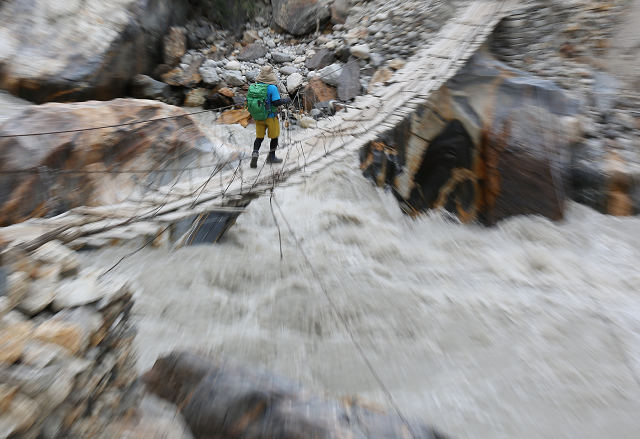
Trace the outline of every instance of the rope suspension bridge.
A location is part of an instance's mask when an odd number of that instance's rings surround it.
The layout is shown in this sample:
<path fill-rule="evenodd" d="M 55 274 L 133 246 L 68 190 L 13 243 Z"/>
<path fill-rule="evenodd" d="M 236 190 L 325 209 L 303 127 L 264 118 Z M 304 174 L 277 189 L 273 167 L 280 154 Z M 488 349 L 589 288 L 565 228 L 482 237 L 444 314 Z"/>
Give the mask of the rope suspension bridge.
<path fill-rule="evenodd" d="M 330 118 L 319 120 L 314 128 L 293 131 L 285 130 L 279 151 L 284 160 L 282 164 L 272 166 L 263 164 L 253 171 L 241 154 L 232 154 L 222 162 L 203 166 L 186 166 L 178 169 L 139 169 L 120 171 L 131 174 L 203 172 L 206 176 L 187 187 L 176 182 L 170 185 L 156 188 L 153 194 L 121 203 L 96 207 L 78 207 L 54 218 L 40 219 L 28 225 L 15 225 L 16 233 L 3 233 L 19 240 L 28 248 L 35 248 L 48 240 L 56 239 L 76 247 L 87 245 L 99 246 L 115 240 L 124 240 L 143 236 L 157 238 L 173 224 L 183 219 L 207 212 L 238 213 L 252 199 L 281 186 L 302 183 L 308 177 L 353 154 L 388 130 L 392 129 L 429 99 L 431 95 L 462 68 L 470 57 L 483 45 L 501 19 L 508 15 L 513 6 L 511 1 L 478 0 L 471 3 L 453 19 L 444 25 L 428 44 L 423 48 L 381 88 L 371 94 L 359 97 L 343 111 Z M 25 133 L 3 137 L 55 135 L 61 132 Z M 49 170 L 56 173 L 112 172 L 97 171 Z M 153 118 L 149 121 L 129 122 L 130 127 L 153 122 Z M 86 130 L 110 128 L 106 126 L 82 129 Z M 41 168 L 24 172 L 44 172 Z M 187 114 L 194 115 L 210 111 L 206 110 Z"/>
<path fill-rule="evenodd" d="M 143 244 L 131 253 L 124 256 L 102 274 L 106 275 L 127 258 L 155 241 L 182 220 L 214 212 L 234 218 L 241 213 L 251 200 L 264 194 L 270 194 L 271 211 L 280 235 L 280 228 L 273 205 L 277 209 L 312 275 L 355 346 L 367 369 L 375 379 L 389 404 L 406 428 L 403 437 L 417 437 L 389 390 L 372 365 L 345 318 L 339 311 L 325 284 L 308 257 L 292 226 L 285 216 L 274 193 L 278 187 L 303 183 L 307 178 L 339 161 L 346 159 L 410 116 L 465 65 L 467 61 L 485 42 L 495 27 L 512 10 L 510 1 L 478 0 L 473 2 L 454 19 L 445 25 L 426 47 L 421 50 L 381 88 L 371 94 L 357 98 L 354 104 L 332 117 L 318 121 L 315 127 L 304 130 L 284 130 L 280 152 L 284 162 L 277 165 L 267 165 L 265 161 L 256 169 L 250 169 L 242 154 L 234 153 L 225 159 L 210 165 L 112 171 L 82 171 L 35 168 L 17 172 L 59 175 L 85 173 L 115 173 L 148 175 L 154 173 L 178 174 L 173 184 L 152 188 L 154 192 L 138 199 L 133 197 L 121 203 L 96 207 L 78 207 L 54 218 L 40 219 L 0 229 L 0 236 L 15 236 L 15 243 L 27 250 L 33 250 L 54 239 L 76 247 L 87 245 L 98 246 L 117 240 L 143 238 Z M 206 110 L 184 115 L 72 130 L 1 135 L 0 138 L 56 135 L 77 132 L 148 124 L 157 121 L 206 113 Z M 179 175 L 198 170 L 207 176 L 186 186 L 179 184 Z M 187 243 L 198 233 L 197 229 L 182 235 Z"/>

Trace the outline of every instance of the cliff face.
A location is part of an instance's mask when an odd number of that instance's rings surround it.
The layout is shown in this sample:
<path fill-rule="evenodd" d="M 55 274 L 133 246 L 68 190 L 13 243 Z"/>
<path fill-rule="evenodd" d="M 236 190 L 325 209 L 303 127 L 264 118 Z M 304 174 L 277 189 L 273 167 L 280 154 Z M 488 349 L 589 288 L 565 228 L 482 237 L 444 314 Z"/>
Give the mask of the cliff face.
<path fill-rule="evenodd" d="M 161 39 L 170 25 L 184 21 L 188 11 L 188 2 L 181 0 L 98 0 L 54 2 L 49 0 L 5 0 L 0 5 L 0 87 L 16 95 L 37 103 L 53 101 L 77 101 L 91 99 L 107 99 L 122 96 L 130 79 L 136 74 L 150 70 L 158 62 Z"/>

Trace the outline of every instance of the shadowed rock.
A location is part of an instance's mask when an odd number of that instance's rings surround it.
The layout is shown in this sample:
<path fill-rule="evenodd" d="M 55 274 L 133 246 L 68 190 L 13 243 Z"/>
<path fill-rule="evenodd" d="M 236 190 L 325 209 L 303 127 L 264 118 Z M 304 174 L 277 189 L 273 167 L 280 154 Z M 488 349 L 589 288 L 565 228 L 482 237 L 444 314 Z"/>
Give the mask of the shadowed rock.
<path fill-rule="evenodd" d="M 402 438 L 435 439 L 443 437 L 427 426 L 416 423 L 405 424 L 396 416 L 368 409 L 354 401 L 340 403 L 309 394 L 299 386 L 266 372 L 249 369 L 230 363 L 218 362 L 194 354 L 174 352 L 166 357 L 158 359 L 153 368 L 142 377 L 149 390 L 179 407 L 195 438 L 240 437 L 247 439 L 355 438 L 362 439 Z"/>

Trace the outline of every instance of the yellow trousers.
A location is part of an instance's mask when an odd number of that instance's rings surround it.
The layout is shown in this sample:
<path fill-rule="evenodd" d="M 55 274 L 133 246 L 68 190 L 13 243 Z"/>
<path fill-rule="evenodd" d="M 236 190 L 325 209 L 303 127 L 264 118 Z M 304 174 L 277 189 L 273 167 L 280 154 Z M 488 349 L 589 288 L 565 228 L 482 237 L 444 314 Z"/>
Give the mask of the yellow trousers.
<path fill-rule="evenodd" d="M 263 121 L 256 121 L 256 137 L 262 139 L 263 139 L 268 130 L 268 137 L 271 139 L 275 139 L 279 137 L 280 133 L 280 125 L 279 120 L 277 116 L 269 118 Z"/>

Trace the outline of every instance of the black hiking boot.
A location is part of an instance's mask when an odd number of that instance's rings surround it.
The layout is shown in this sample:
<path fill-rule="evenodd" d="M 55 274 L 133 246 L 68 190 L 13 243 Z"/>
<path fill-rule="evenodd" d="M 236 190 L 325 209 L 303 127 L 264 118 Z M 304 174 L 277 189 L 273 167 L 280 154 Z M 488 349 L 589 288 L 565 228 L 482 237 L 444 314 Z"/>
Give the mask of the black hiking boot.
<path fill-rule="evenodd" d="M 271 164 L 278 164 L 283 162 L 283 160 L 277 157 L 276 158 L 275 152 L 270 152 L 266 160 L 266 163 Z"/>
<path fill-rule="evenodd" d="M 259 156 L 259 152 L 257 151 L 253 151 L 251 160 L 250 165 L 251 168 L 257 168 L 257 164 Z"/>

